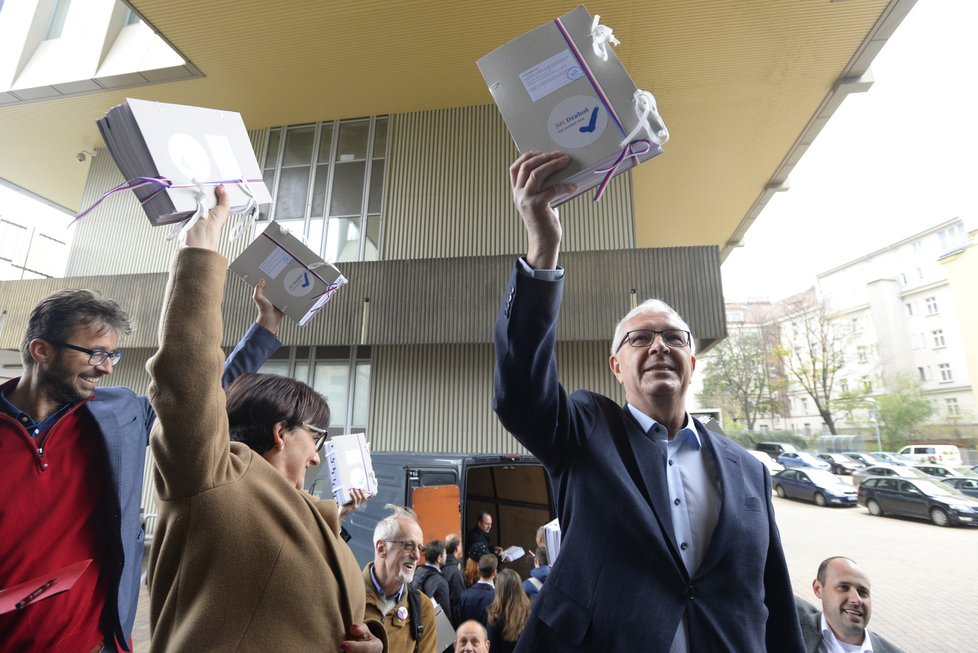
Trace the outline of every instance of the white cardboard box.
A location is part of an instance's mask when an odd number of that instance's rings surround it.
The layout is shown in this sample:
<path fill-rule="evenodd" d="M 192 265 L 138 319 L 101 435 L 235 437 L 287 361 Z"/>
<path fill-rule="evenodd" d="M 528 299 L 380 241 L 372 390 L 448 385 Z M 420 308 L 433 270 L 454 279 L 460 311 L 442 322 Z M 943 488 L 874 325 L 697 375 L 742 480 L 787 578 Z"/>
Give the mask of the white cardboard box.
<path fill-rule="evenodd" d="M 577 192 L 559 197 L 551 203 L 556 206 L 602 183 L 605 175 L 594 171 L 612 166 L 622 150 L 621 143 L 639 122 L 634 109 L 635 85 L 610 45 L 606 62 L 593 51 L 591 34 L 592 17 L 582 5 L 574 10 L 500 47 L 478 60 L 477 64 L 520 152 L 561 150 L 571 157 L 570 165 L 548 179 L 548 186 L 560 183 L 577 183 Z M 616 175 L 663 152 L 659 145 L 649 142 L 648 146 L 635 147 L 636 155 L 625 157 L 615 171 Z"/>
<path fill-rule="evenodd" d="M 157 225 L 178 222 L 191 216 L 197 209 L 195 180 L 203 185 L 205 210 L 217 204 L 213 188 L 224 181 L 233 212 L 240 212 L 249 204 L 250 198 L 240 183 L 228 183 L 237 180 L 247 180 L 249 189 L 259 204 L 270 203 L 272 199 L 265 184 L 240 113 L 127 98 L 125 103 L 112 108 L 97 123 L 110 153 L 126 180 L 142 177 L 161 177 L 171 180 L 174 188 L 146 185 L 134 190 L 152 224 Z"/>
<path fill-rule="evenodd" d="M 230 264 L 229 268 L 253 287 L 262 278 L 266 279 L 265 295 L 273 304 L 301 326 L 307 323 L 329 300 L 340 286 L 348 282 L 338 269 L 327 263 L 293 235 L 284 229 L 276 221 L 271 221 L 263 232 Z"/>

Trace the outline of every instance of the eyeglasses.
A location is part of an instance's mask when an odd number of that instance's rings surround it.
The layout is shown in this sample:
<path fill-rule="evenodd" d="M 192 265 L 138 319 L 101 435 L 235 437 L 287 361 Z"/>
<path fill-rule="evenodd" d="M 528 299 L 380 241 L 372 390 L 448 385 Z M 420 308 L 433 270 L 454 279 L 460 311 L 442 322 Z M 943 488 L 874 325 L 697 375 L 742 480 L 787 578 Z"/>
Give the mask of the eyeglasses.
<path fill-rule="evenodd" d="M 417 551 L 418 555 L 423 555 L 424 551 L 424 545 L 412 541 L 398 540 L 386 540 L 387 543 L 399 544 L 405 551 L 410 552 Z"/>
<path fill-rule="evenodd" d="M 303 422 L 300 426 L 316 434 L 315 442 L 316 446 L 316 451 L 319 452 L 330 437 L 326 430 L 308 423 Z"/>
<path fill-rule="evenodd" d="M 99 349 L 89 349 L 67 343 L 51 343 L 61 347 L 84 353 L 89 355 L 88 363 L 94 366 L 98 366 L 104 364 L 108 359 L 113 367 L 119 363 L 123 354 L 121 351 L 109 352 Z"/>
<path fill-rule="evenodd" d="M 691 335 L 689 331 L 678 329 L 668 329 L 660 331 L 645 329 L 638 329 L 626 333 L 623 339 L 615 350 L 615 354 L 627 343 L 631 346 L 637 348 L 647 348 L 652 345 L 657 335 L 661 336 L 663 343 L 669 347 L 674 348 L 688 347 Z"/>

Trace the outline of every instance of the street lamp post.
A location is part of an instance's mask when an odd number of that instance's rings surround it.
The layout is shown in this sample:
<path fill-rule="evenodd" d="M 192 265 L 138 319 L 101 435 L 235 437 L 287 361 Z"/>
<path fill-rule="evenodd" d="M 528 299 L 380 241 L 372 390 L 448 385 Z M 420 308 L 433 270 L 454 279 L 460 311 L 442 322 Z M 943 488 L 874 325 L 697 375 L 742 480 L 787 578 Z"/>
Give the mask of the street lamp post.
<path fill-rule="evenodd" d="M 877 441 L 878 451 L 883 451 L 881 441 L 877 407 L 877 402 L 872 398 L 865 399 L 872 404 L 870 420 L 874 427 L 876 440 Z"/>

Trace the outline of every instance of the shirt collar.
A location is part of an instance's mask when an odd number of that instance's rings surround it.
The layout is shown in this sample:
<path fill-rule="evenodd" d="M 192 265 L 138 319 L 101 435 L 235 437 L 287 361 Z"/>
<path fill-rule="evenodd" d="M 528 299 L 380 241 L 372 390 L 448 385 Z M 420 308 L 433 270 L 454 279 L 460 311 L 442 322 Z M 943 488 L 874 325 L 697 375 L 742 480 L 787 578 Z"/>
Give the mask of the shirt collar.
<path fill-rule="evenodd" d="M 820 622 L 822 639 L 831 653 L 846 653 L 841 643 L 828 625 L 823 612 L 820 616 Z M 874 653 L 871 639 L 868 628 L 864 630 L 864 638 L 860 649 L 860 653 Z"/>
<path fill-rule="evenodd" d="M 384 591 L 376 577 L 373 565 L 369 568 L 370 573 L 370 577 L 378 597 L 388 599 Z M 404 584 L 402 583 L 400 587 L 393 597 L 388 598 L 396 603 L 399 603 L 404 590 Z"/>
<path fill-rule="evenodd" d="M 649 433 L 656 441 L 668 442 L 668 432 L 664 426 L 632 405 L 626 404 L 630 412 L 644 432 Z M 684 426 L 676 434 L 672 441 L 678 446 L 685 444 L 697 450 L 701 448 L 701 441 L 688 411 L 684 420 Z"/>

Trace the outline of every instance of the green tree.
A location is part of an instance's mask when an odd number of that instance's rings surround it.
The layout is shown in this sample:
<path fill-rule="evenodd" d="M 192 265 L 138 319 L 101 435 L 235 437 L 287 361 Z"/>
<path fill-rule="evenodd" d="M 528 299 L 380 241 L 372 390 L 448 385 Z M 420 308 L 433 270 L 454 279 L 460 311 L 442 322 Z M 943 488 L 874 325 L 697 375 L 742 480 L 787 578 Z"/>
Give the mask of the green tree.
<path fill-rule="evenodd" d="M 831 434 L 837 434 L 833 413 L 833 402 L 836 398 L 835 379 L 845 363 L 845 351 L 855 334 L 851 323 L 836 318 L 823 303 L 816 301 L 810 292 L 804 296 L 787 304 L 783 322 L 782 343 L 774 351 L 791 377 L 796 381 L 812 399 L 821 417 Z"/>
<path fill-rule="evenodd" d="M 909 372 L 901 372 L 888 377 L 885 385 L 888 392 L 876 398 L 880 426 L 885 438 L 886 446 L 893 450 L 897 449 L 905 443 L 907 436 L 919 435 L 919 428 L 933 415 L 933 407 L 924 395 L 922 383 Z"/>
<path fill-rule="evenodd" d="M 753 431 L 755 422 L 760 415 L 778 410 L 778 403 L 771 398 L 771 389 L 767 373 L 769 354 L 762 332 L 758 329 L 738 329 L 729 333 L 727 337 L 704 357 L 706 365 L 702 392 L 698 396 L 701 405 L 722 408 L 726 414 L 743 421 L 747 431 Z"/>

